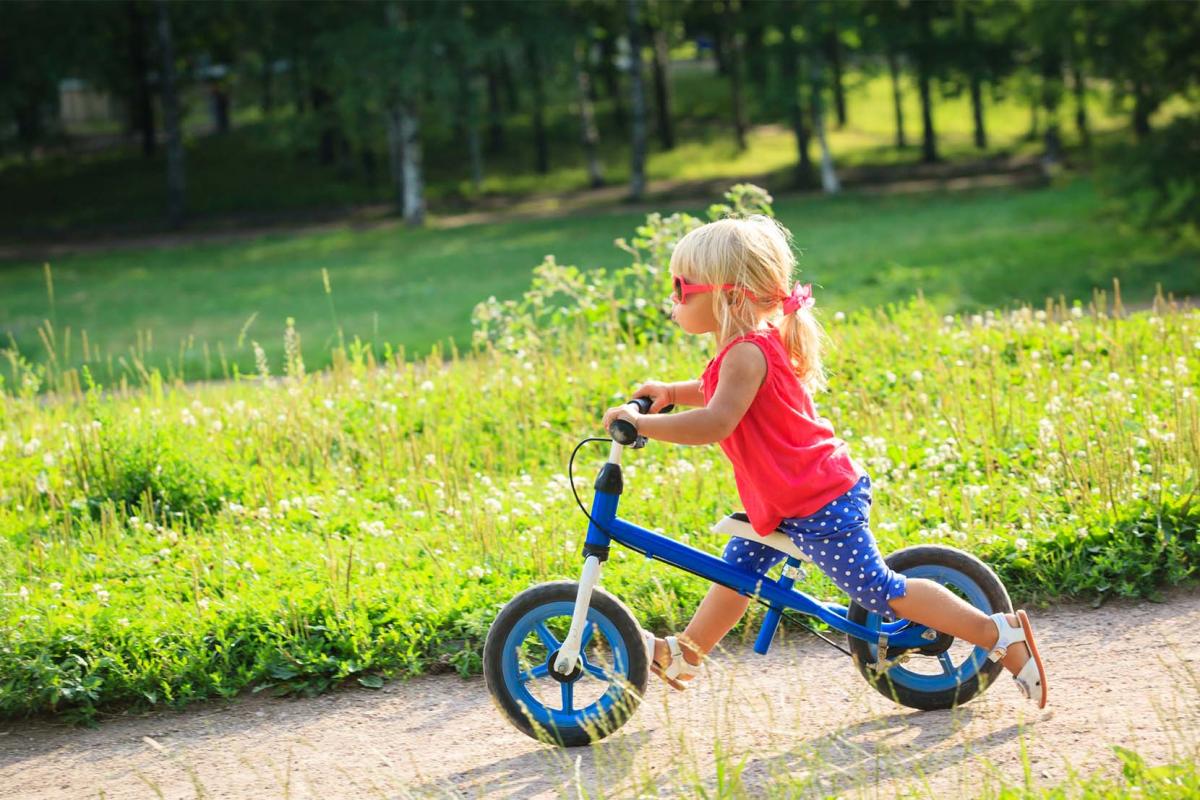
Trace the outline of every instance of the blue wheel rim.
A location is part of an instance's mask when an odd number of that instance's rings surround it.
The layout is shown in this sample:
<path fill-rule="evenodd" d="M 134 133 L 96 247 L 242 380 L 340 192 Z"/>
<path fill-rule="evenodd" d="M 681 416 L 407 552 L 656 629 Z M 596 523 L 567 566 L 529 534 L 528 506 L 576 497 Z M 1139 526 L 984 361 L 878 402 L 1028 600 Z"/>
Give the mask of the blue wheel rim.
<path fill-rule="evenodd" d="M 977 646 L 958 663 L 954 662 L 948 650 L 936 658 L 943 668 L 939 674 L 918 673 L 907 669 L 902 665 L 893 666 L 886 673 L 894 683 L 916 691 L 932 693 L 955 689 L 976 676 L 987 660 L 987 650 Z M 968 603 L 989 615 L 997 611 L 991 605 L 982 587 L 961 571 L 942 565 L 922 565 L 904 570 L 906 578 L 925 578 L 961 591 Z M 879 630 L 880 616 L 869 612 L 865 625 L 868 629 Z M 877 645 L 867 643 L 873 660 L 877 657 Z M 912 657 L 927 659 L 932 657 L 914 653 Z"/>
<path fill-rule="evenodd" d="M 570 617 L 574 609 L 574 601 L 560 601 L 536 607 L 520 618 L 510 631 L 504 642 L 502 660 L 502 671 L 505 689 L 525 710 L 533 721 L 546 728 L 558 729 L 577 728 L 602 719 L 623 698 L 630 683 L 630 662 L 628 646 L 612 621 L 593 608 L 589 609 L 581 653 L 583 672 L 576 681 L 559 684 L 560 708 L 551 708 L 535 697 L 528 688 L 531 681 L 540 680 L 556 683 L 550 675 L 547 663 L 537 664 L 526 671 L 518 661 L 518 650 L 531 634 L 536 634 L 550 655 L 562 645 L 546 625 L 547 620 L 559 617 Z M 580 708 L 574 708 L 574 686 L 583 680 L 601 680 L 609 685 L 597 700 Z M 601 635 L 611 650 L 613 663 L 608 670 L 587 661 L 585 651 L 591 637 Z"/>

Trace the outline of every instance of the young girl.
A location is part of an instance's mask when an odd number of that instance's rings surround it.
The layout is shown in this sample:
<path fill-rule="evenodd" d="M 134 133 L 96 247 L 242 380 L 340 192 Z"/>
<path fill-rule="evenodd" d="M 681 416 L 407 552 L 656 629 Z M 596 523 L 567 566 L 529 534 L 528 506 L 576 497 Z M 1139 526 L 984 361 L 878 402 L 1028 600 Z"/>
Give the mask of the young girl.
<path fill-rule="evenodd" d="M 1041 708 L 1047 704 L 1046 677 L 1027 613 L 985 615 L 934 581 L 908 578 L 887 568 L 869 529 L 870 481 L 826 420 L 816 415 L 811 394 L 826 387 L 821 355 L 823 333 L 813 313 L 810 285 L 787 289 L 795 264 L 788 231 L 769 217 L 714 221 L 690 232 L 676 245 L 669 268 L 674 282 L 672 319 L 689 334 L 714 334 L 717 353 L 698 380 L 674 383 L 647 382 L 634 395 L 652 398 L 651 414 L 641 415 L 628 404 L 607 410 L 602 421 L 606 430 L 618 417 L 630 421 L 646 437 L 681 444 L 719 443 L 733 465 L 738 492 L 754 530 L 764 536 L 780 529 L 858 604 L 888 619 L 905 618 L 989 650 L 992 660 L 1001 659 L 1023 693 Z M 679 690 L 704 658 L 745 613 L 751 599 L 721 585 L 713 585 L 681 637 L 658 639 L 646 634 L 653 670 Z M 734 536 L 724 549 L 724 561 L 761 575 L 785 557 L 783 552 Z M 654 414 L 668 403 L 698 408 L 673 415 Z"/>

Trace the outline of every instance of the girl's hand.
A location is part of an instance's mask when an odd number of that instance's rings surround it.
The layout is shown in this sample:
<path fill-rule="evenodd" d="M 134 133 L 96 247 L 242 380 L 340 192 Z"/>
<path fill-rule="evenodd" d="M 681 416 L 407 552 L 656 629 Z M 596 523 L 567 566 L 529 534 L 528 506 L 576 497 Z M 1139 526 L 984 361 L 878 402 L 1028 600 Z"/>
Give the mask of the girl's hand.
<path fill-rule="evenodd" d="M 631 423 L 636 427 L 639 425 L 639 421 L 642 415 L 631 405 L 625 404 L 607 410 L 604 415 L 602 424 L 605 431 L 609 432 L 611 425 L 618 419 L 623 419 Z"/>
<path fill-rule="evenodd" d="M 673 385 L 657 382 L 645 382 L 631 396 L 636 397 L 647 396 L 653 401 L 649 413 L 656 413 L 665 406 L 676 403 Z"/>

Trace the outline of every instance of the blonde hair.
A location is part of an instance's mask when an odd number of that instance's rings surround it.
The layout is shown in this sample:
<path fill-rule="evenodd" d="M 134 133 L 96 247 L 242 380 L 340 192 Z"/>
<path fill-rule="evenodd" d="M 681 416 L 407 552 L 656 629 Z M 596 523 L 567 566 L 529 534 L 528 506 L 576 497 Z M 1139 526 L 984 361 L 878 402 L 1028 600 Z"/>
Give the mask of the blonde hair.
<path fill-rule="evenodd" d="M 719 326 L 719 340 L 724 341 L 758 327 L 762 319 L 780 313 L 782 300 L 791 294 L 793 273 L 796 267 L 790 232 L 775 220 L 763 214 L 743 218 L 727 218 L 706 224 L 689 232 L 677 244 L 671 256 L 670 272 L 694 283 L 713 284 L 731 284 L 747 291 L 730 290 L 710 292 L 713 311 Z M 810 393 L 820 391 L 828 385 L 821 357 L 826 336 L 812 309 L 802 308 L 784 316 L 778 326 L 796 376 Z"/>

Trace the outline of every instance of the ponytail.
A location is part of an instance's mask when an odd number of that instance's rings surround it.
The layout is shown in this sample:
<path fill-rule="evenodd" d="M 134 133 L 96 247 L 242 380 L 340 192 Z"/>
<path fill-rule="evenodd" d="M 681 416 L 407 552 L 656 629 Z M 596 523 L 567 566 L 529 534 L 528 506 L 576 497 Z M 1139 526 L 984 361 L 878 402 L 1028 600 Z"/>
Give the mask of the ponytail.
<path fill-rule="evenodd" d="M 822 359 L 822 353 L 827 337 L 813 310 L 809 308 L 801 308 L 792 313 L 784 315 L 779 325 L 780 335 L 798 379 L 810 394 L 814 394 L 827 388 L 827 378 Z"/>

